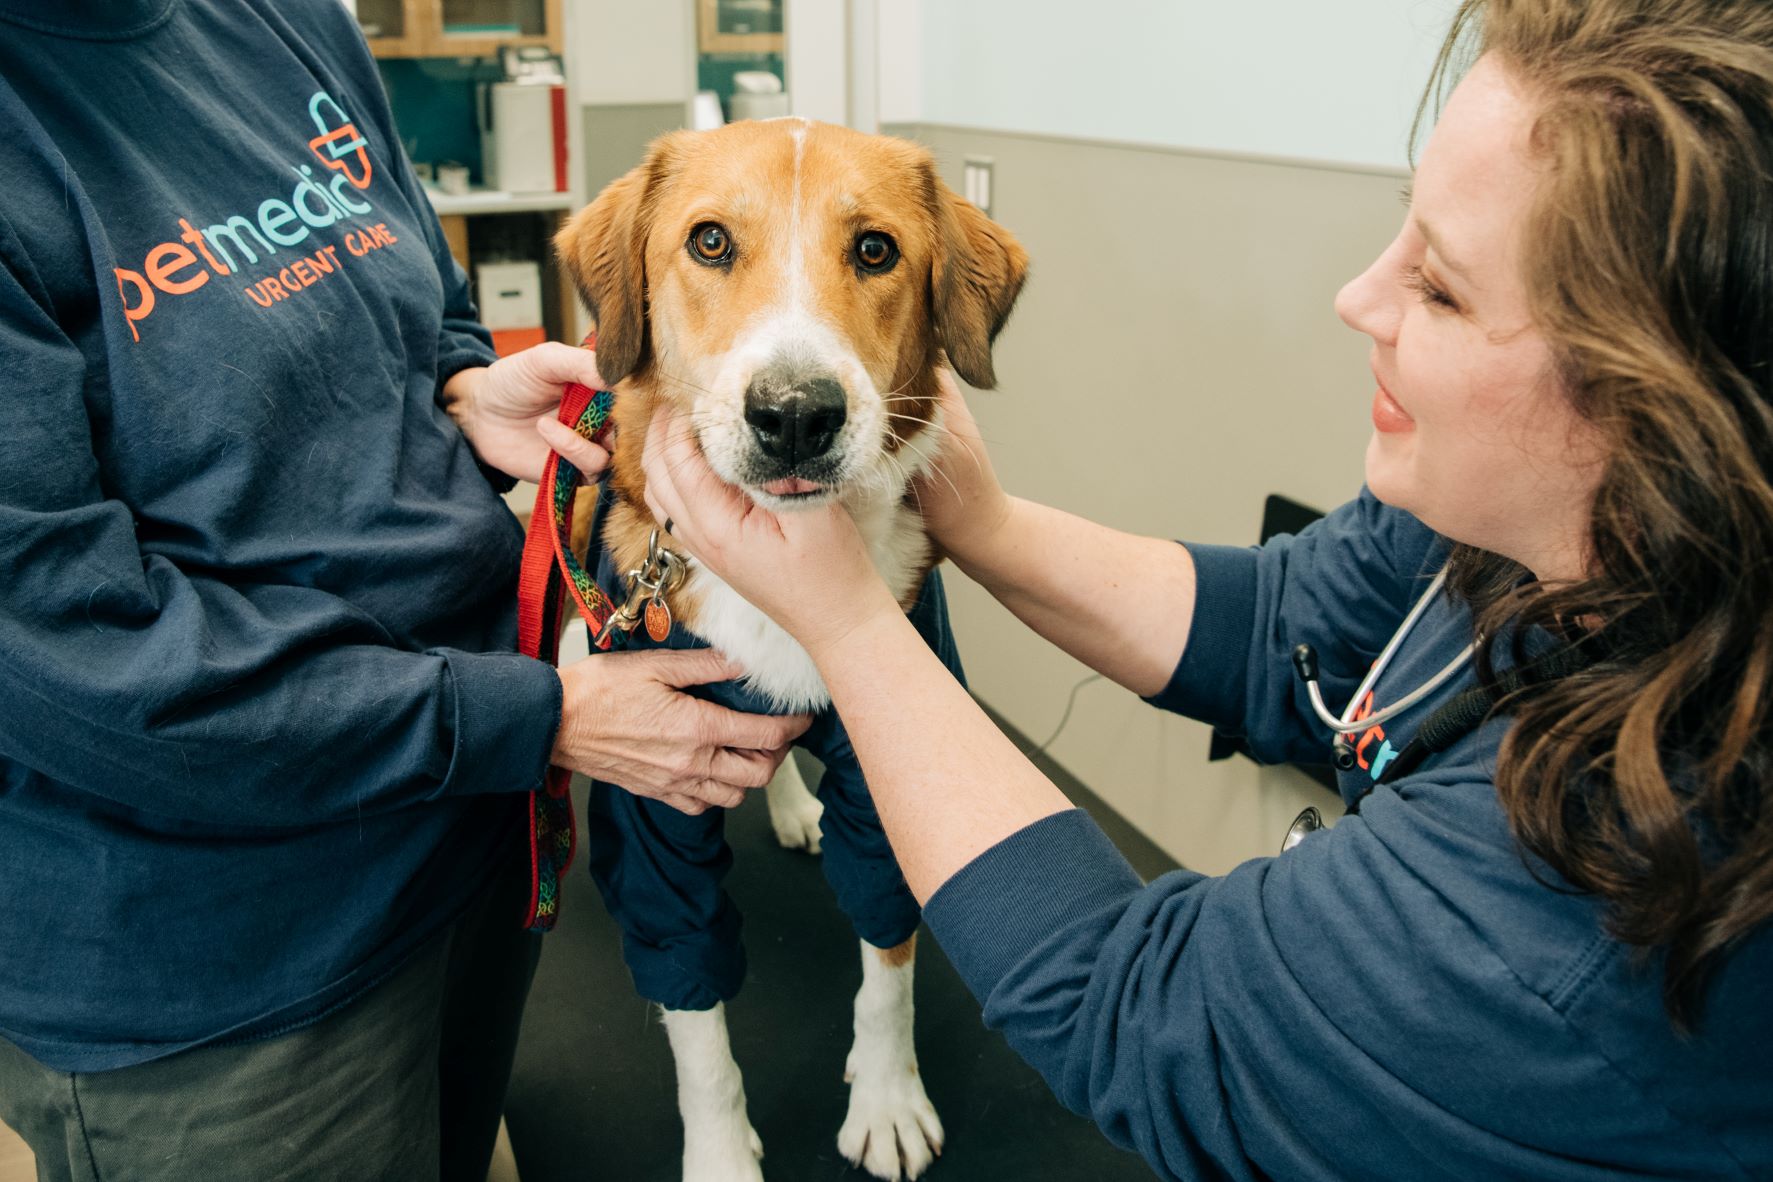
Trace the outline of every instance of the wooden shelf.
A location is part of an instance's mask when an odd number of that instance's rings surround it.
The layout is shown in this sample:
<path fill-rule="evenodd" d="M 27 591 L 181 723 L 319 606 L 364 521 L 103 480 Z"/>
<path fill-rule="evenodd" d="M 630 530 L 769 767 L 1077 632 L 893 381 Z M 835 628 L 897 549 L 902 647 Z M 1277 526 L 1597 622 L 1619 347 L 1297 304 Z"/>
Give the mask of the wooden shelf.
<path fill-rule="evenodd" d="M 502 46 L 545 46 L 558 55 L 563 53 L 563 39 L 557 32 L 543 35 L 518 35 L 452 34 L 439 32 L 426 46 L 426 52 L 412 56 L 447 57 L 495 57 Z"/>
<path fill-rule="evenodd" d="M 466 194 L 447 194 L 427 182 L 425 192 L 439 216 L 514 213 L 569 209 L 575 204 L 573 195 L 567 192 L 537 193 L 513 193 L 473 186 Z"/>
<path fill-rule="evenodd" d="M 465 58 L 494 57 L 503 46 L 545 46 L 557 55 L 564 55 L 563 0 L 544 0 L 542 10 L 543 32 L 500 34 L 483 32 L 449 33 L 444 23 L 443 0 L 387 0 L 399 5 L 398 35 L 376 35 L 367 38 L 372 55 L 384 58 Z"/>

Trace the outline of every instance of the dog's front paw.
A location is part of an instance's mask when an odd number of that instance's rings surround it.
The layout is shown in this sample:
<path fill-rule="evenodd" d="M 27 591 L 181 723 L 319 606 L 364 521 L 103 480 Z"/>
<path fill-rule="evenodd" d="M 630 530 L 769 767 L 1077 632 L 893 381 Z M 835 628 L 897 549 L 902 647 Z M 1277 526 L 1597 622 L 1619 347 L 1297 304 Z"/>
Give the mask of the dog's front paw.
<path fill-rule="evenodd" d="M 728 1130 L 726 1135 L 687 1138 L 683 1161 L 682 1182 L 763 1182 L 764 1175 L 759 1164 L 764 1152 L 760 1137 L 747 1123 L 742 1136 L 735 1130 Z"/>
<path fill-rule="evenodd" d="M 914 1063 L 893 1070 L 879 1071 L 853 1070 L 849 1111 L 837 1137 L 840 1152 L 853 1164 L 888 1182 L 919 1178 L 943 1149 L 944 1137 L 943 1127 L 926 1093 Z"/>
<path fill-rule="evenodd" d="M 772 809 L 771 821 L 780 845 L 788 849 L 803 849 L 816 856 L 821 852 L 821 833 L 820 822 L 824 806 L 808 794 L 789 807 L 779 811 Z"/>
<path fill-rule="evenodd" d="M 771 823 L 780 845 L 789 849 L 803 849 L 814 856 L 820 853 L 822 805 L 808 789 L 791 756 L 784 760 L 766 790 Z"/>

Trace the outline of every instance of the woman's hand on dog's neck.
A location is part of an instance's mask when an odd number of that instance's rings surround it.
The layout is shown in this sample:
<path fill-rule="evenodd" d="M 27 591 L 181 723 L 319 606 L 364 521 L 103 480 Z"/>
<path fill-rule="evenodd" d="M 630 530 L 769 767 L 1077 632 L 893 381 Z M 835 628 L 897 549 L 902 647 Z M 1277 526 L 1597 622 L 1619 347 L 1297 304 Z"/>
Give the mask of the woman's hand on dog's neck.
<path fill-rule="evenodd" d="M 538 481 L 551 447 L 592 478 L 601 473 L 608 463 L 608 454 L 556 420 L 565 385 L 574 381 L 595 390 L 603 388 L 592 351 L 552 341 L 500 359 L 490 366 L 459 370 L 443 385 L 443 404 L 482 463 L 518 479 Z"/>
<path fill-rule="evenodd" d="M 932 465 L 913 484 L 915 501 L 924 524 L 944 554 L 966 571 L 974 562 L 985 561 L 994 541 L 1000 537 L 1013 505 L 998 479 L 978 427 L 949 369 L 937 370 L 937 383 L 940 393 L 940 431 Z"/>
<path fill-rule="evenodd" d="M 818 661 L 820 649 L 842 637 L 879 612 L 902 617 L 903 611 L 878 573 L 859 530 L 840 501 L 775 514 L 760 507 L 713 472 L 676 409 L 663 407 L 650 422 L 645 449 L 646 501 L 656 520 L 672 522 L 672 538 L 750 603 L 771 617 Z"/>

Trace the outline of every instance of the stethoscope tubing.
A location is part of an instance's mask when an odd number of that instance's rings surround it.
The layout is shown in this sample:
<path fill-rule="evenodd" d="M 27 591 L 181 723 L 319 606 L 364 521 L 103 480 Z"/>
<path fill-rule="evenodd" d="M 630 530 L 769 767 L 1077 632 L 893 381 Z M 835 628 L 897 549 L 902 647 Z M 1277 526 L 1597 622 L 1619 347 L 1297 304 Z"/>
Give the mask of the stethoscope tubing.
<path fill-rule="evenodd" d="M 1300 646 L 1309 656 L 1309 666 L 1300 664 L 1300 675 L 1305 681 L 1310 704 L 1320 721 L 1338 735 L 1347 735 L 1381 725 L 1413 707 L 1459 673 L 1470 660 L 1475 650 L 1475 643 L 1469 644 L 1430 679 L 1386 708 L 1358 719 L 1353 717 L 1428 607 L 1444 586 L 1447 572 L 1443 567 L 1381 652 L 1339 716 L 1332 714 L 1325 705 L 1315 669 L 1315 653 L 1311 653 L 1308 646 Z"/>

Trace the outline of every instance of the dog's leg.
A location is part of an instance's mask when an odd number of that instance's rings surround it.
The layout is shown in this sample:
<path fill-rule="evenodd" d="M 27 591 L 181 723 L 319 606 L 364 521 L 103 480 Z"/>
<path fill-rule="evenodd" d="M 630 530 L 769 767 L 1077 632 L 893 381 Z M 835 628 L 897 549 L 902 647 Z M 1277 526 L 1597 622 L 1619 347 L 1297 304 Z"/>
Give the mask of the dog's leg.
<path fill-rule="evenodd" d="M 730 1048 L 723 1003 L 707 1011 L 661 1010 L 676 1064 L 679 1105 L 684 1129 L 683 1182 L 762 1182 L 763 1174 L 758 1163 L 763 1155 L 761 1140 L 749 1123 L 741 1074 Z"/>
<path fill-rule="evenodd" d="M 855 1039 L 847 1060 L 846 1079 L 851 1085 L 849 1110 L 838 1136 L 839 1149 L 848 1160 L 880 1179 L 917 1179 L 943 1149 L 944 1133 L 939 1119 L 926 1094 L 917 1065 L 913 1039 L 913 983 L 915 936 L 893 949 L 878 949 L 862 942 L 863 982 L 854 1002 Z"/>
<path fill-rule="evenodd" d="M 765 790 L 771 822 L 779 842 L 785 849 L 804 849 L 815 855 L 820 852 L 820 821 L 824 808 L 807 787 L 791 753 L 781 764 Z"/>

